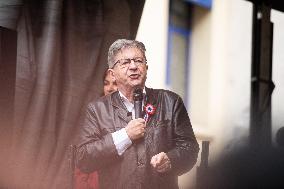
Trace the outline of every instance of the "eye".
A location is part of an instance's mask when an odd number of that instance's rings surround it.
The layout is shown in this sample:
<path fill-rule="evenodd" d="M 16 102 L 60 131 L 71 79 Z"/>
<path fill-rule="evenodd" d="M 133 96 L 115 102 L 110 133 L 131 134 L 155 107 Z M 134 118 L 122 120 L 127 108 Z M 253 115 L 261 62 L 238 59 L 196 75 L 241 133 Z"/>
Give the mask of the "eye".
<path fill-rule="evenodd" d="M 105 80 L 104 82 L 104 86 L 109 85 L 109 82 Z"/>
<path fill-rule="evenodd" d="M 135 61 L 133 62 L 141 64 L 144 62 L 142 58 L 137 58 L 133 60 Z"/>
<path fill-rule="evenodd" d="M 121 61 L 121 65 L 124 66 L 128 65 L 130 62 L 130 60 L 129 59 L 125 59 Z"/>

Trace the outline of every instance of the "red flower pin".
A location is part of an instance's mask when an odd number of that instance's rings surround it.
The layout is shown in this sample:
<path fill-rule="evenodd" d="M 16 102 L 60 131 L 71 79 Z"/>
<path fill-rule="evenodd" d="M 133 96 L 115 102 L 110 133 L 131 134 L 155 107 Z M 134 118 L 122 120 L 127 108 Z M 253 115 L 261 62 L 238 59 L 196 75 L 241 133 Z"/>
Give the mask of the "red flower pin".
<path fill-rule="evenodd" d="M 154 115 L 154 114 L 156 110 L 156 108 L 151 104 L 147 104 L 144 108 L 145 112 L 149 115 Z"/>

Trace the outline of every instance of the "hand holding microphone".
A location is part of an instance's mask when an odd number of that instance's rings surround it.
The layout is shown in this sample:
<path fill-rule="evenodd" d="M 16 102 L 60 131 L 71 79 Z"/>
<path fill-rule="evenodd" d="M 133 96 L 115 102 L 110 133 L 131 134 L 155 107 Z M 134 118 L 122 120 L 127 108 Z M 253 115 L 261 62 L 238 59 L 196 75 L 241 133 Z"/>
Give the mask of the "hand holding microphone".
<path fill-rule="evenodd" d="M 141 118 L 139 118 L 137 119 L 131 120 L 128 124 L 125 129 L 126 129 L 127 134 L 132 141 L 139 139 L 143 137 L 144 137 L 145 133 L 145 126 L 146 128 L 145 120 Z"/>
<path fill-rule="evenodd" d="M 133 141 L 141 138 L 144 137 L 145 133 L 145 128 L 146 126 L 145 121 L 146 120 L 142 119 L 142 109 L 143 93 L 141 88 L 136 88 L 134 91 L 133 95 L 134 105 L 135 115 L 135 119 L 130 121 L 126 127 L 126 131 L 130 139 Z"/>

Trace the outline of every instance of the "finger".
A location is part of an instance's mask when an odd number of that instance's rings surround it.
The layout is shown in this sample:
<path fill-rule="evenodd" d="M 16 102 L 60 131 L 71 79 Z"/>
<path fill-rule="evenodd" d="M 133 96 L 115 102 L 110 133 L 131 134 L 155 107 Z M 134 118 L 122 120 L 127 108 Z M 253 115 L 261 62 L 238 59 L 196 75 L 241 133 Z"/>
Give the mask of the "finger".
<path fill-rule="evenodd" d="M 146 126 L 146 124 L 144 123 L 139 122 L 138 121 L 137 126 L 145 128 Z"/>
<path fill-rule="evenodd" d="M 165 172 L 169 170 L 170 170 L 171 167 L 170 162 L 167 162 L 161 165 L 156 167 L 156 171 L 159 172 Z"/>
<path fill-rule="evenodd" d="M 163 159 L 163 155 L 160 153 L 161 154 L 157 154 L 156 160 L 157 162 L 156 161 L 157 165 L 163 164 L 162 163 Z"/>
<path fill-rule="evenodd" d="M 159 163 L 160 165 L 161 157 L 161 153 L 157 154 L 156 155 L 152 157 L 152 160 L 156 167 Z"/>
<path fill-rule="evenodd" d="M 161 168 L 163 169 L 157 169 L 156 171 L 160 173 L 164 173 L 168 171 L 170 169 L 166 168 Z"/>
<path fill-rule="evenodd" d="M 141 128 L 137 128 L 136 127 L 135 132 L 137 135 L 140 135 L 144 132 L 143 131 Z"/>
<path fill-rule="evenodd" d="M 169 160 L 168 156 L 164 153 L 163 152 L 161 163 L 162 164 L 166 162 L 169 162 Z"/>
<path fill-rule="evenodd" d="M 141 118 L 136 119 L 137 122 L 145 124 L 145 120 Z"/>
<path fill-rule="evenodd" d="M 165 162 L 163 163 L 162 163 L 156 166 L 157 171 L 158 170 L 161 170 L 166 168 L 169 167 L 169 162 Z"/>
<path fill-rule="evenodd" d="M 161 168 L 167 163 L 165 162 L 161 160 L 161 161 L 156 163 L 156 167 L 159 168 Z"/>
<path fill-rule="evenodd" d="M 155 168 L 156 167 L 157 157 L 155 156 L 154 155 L 151 159 L 150 164 Z"/>

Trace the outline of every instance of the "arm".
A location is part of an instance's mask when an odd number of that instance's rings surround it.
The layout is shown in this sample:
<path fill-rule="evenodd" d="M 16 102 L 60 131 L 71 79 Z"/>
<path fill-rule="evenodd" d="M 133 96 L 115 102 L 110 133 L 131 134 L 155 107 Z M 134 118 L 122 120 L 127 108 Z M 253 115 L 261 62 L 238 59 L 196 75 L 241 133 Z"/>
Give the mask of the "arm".
<path fill-rule="evenodd" d="M 89 105 L 86 112 L 85 119 L 81 128 L 79 136 L 78 148 L 76 158 L 77 166 L 84 172 L 91 172 L 102 168 L 112 163 L 119 161 L 120 158 L 118 154 L 114 143 L 112 138 L 112 134 L 108 133 L 104 134 L 101 130 L 98 124 L 97 116 L 93 106 Z"/>
<path fill-rule="evenodd" d="M 180 97 L 179 96 L 174 106 L 172 125 L 173 127 L 173 136 L 174 148 L 167 153 L 168 158 L 170 159 L 171 167 L 171 171 L 178 175 L 180 175 L 188 171 L 193 167 L 196 162 L 199 150 L 199 146 L 196 140 L 186 109 Z"/>
<path fill-rule="evenodd" d="M 119 161 L 121 156 L 128 147 L 132 145 L 132 141 L 134 141 L 143 137 L 145 132 L 145 120 L 138 118 L 140 119 L 131 120 L 124 129 L 119 130 L 112 133 L 102 132 L 100 126 L 98 122 L 98 117 L 95 110 L 91 104 L 87 110 L 85 120 L 81 130 L 80 135 L 79 143 L 77 153 L 77 166 L 84 172 L 91 172 L 103 168 Z"/>

